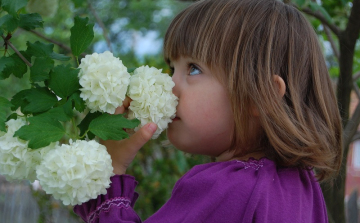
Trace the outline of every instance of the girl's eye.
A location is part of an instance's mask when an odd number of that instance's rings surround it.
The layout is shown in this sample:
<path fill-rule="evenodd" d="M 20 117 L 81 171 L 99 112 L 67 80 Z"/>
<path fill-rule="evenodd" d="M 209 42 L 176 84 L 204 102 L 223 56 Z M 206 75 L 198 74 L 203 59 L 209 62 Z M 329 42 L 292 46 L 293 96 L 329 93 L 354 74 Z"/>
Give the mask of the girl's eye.
<path fill-rule="evenodd" d="M 190 64 L 190 68 L 189 75 L 191 76 L 201 74 L 201 70 L 195 65 L 194 64 Z"/>
<path fill-rule="evenodd" d="M 174 67 L 169 67 L 170 71 L 170 76 L 173 76 L 174 72 Z"/>

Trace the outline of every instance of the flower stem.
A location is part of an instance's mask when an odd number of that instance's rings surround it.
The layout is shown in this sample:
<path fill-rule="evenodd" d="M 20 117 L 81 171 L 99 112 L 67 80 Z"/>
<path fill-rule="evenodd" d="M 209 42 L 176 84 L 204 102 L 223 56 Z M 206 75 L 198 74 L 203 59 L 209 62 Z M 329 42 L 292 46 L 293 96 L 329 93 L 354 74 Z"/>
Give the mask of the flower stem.
<path fill-rule="evenodd" d="M 89 131 L 88 129 L 81 137 L 80 135 L 80 139 L 84 138 Z"/>
<path fill-rule="evenodd" d="M 77 63 L 78 68 L 80 64 L 79 63 L 78 56 L 75 56 L 75 59 Z"/>
<path fill-rule="evenodd" d="M 75 117 L 73 117 L 72 119 L 71 117 L 72 127 L 73 125 L 74 134 L 72 138 L 75 140 L 80 138 L 79 137 L 79 136 L 77 128 L 75 121 Z"/>

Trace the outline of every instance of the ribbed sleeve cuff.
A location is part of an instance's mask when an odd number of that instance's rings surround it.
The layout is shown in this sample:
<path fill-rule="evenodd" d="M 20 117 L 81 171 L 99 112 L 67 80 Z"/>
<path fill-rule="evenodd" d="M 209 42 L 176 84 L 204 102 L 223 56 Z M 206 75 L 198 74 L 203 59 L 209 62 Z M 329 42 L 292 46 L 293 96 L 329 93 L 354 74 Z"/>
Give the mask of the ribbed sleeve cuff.
<path fill-rule="evenodd" d="M 100 195 L 95 199 L 90 200 L 80 205 L 76 205 L 74 208 L 74 212 L 82 218 L 86 222 L 93 222 L 93 218 L 94 220 L 100 212 L 108 211 L 112 206 L 117 206 L 117 208 L 128 208 L 133 207 L 138 197 L 138 193 L 134 191 L 138 183 L 133 176 L 127 175 L 115 175 L 110 178 L 111 182 L 110 186 L 107 190 L 107 193 L 103 195 Z"/>

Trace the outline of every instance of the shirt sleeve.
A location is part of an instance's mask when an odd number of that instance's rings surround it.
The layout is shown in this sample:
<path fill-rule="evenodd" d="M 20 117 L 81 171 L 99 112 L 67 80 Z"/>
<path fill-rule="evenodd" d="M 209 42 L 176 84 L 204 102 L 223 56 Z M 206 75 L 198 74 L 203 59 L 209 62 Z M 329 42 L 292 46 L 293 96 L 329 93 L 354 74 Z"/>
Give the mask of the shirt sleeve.
<path fill-rule="evenodd" d="M 106 223 L 113 222 L 136 223 L 140 223 L 141 220 L 134 210 L 133 208 L 136 201 L 138 197 L 138 193 L 135 192 L 135 188 L 137 184 L 134 177 L 129 175 L 116 175 L 111 177 L 111 184 L 107 191 L 106 195 L 100 195 L 95 199 L 90 200 L 80 205 L 76 205 L 74 208 L 74 212 L 78 215 L 87 223 Z"/>

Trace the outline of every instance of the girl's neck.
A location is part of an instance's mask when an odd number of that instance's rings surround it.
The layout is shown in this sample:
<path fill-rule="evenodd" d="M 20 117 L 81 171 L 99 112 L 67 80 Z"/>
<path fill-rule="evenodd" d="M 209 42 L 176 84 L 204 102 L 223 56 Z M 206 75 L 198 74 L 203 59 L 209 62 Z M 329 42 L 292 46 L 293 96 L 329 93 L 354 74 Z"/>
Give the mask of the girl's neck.
<path fill-rule="evenodd" d="M 263 157 L 265 157 L 265 153 L 261 151 L 253 152 L 249 153 L 244 155 L 238 156 L 234 153 L 237 151 L 233 150 L 231 151 L 226 151 L 221 154 L 217 157 L 216 158 L 216 162 L 221 162 L 233 160 L 237 160 L 246 161 L 250 158 L 254 158 L 254 159 L 258 160 Z"/>

